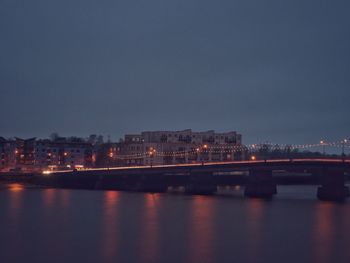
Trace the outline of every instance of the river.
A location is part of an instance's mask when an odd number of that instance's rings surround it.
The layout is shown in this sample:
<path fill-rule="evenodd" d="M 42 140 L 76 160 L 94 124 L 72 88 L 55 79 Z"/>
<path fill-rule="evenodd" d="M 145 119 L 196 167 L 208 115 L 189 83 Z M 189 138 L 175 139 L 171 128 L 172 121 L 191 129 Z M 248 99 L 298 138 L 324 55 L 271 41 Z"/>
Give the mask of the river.
<path fill-rule="evenodd" d="M 28 262 L 39 263 L 116 262 L 121 263 L 138 262 L 192 263 L 273 262 L 311 262 L 324 263 L 329 262 L 350 263 L 350 201 L 340 204 L 318 201 L 315 197 L 316 186 L 282 186 L 278 188 L 279 193 L 272 201 L 242 198 L 242 189 L 222 189 L 220 195 L 210 196 L 195 196 L 179 194 L 156 194 L 108 191 L 99 191 L 33 188 L 18 184 L 0 185 L 0 263 Z"/>

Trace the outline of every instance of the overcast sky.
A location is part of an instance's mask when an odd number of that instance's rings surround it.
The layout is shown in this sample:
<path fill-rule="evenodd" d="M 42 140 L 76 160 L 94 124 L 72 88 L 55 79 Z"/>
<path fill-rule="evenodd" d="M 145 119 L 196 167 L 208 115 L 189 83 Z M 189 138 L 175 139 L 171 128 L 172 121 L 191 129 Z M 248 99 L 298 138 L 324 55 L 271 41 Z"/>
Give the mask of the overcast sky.
<path fill-rule="evenodd" d="M 321 138 L 332 140 L 350 137 L 350 26 L 350 1 L 270 0 L 214 0 L 58 0 L 0 0 L 0 136 L 45 137 L 55 131 L 62 135 L 86 136 L 92 133 L 109 135 L 115 140 L 127 133 L 137 133 L 144 130 L 179 130 L 183 129 L 228 131 L 235 130 L 243 134 L 243 142 L 252 143 L 266 141 L 290 143 L 317 142 Z"/>

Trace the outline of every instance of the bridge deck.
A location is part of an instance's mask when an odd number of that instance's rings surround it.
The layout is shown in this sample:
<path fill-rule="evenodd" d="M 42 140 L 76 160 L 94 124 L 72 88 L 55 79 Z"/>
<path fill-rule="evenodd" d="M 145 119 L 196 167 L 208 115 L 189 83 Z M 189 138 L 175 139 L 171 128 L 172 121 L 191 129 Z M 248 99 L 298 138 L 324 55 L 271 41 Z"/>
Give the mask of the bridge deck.
<path fill-rule="evenodd" d="M 303 167 L 308 168 L 327 167 L 347 169 L 350 169 L 350 160 L 336 159 L 324 159 L 318 158 L 316 159 L 277 159 L 267 160 L 245 161 L 216 162 L 188 164 L 163 165 L 143 166 L 114 167 L 96 168 L 87 168 L 76 171 L 81 172 L 106 171 L 129 171 L 129 172 L 133 171 L 138 173 L 143 172 L 155 171 L 164 170 L 174 171 L 183 170 L 192 170 L 197 168 L 201 170 L 208 170 L 237 169 L 245 169 L 247 170 L 253 168 L 278 169 L 282 169 L 288 167 Z M 64 173 L 73 172 L 73 170 L 63 170 L 59 171 L 55 171 L 52 173 Z M 46 171 L 47 174 L 51 172 Z"/>

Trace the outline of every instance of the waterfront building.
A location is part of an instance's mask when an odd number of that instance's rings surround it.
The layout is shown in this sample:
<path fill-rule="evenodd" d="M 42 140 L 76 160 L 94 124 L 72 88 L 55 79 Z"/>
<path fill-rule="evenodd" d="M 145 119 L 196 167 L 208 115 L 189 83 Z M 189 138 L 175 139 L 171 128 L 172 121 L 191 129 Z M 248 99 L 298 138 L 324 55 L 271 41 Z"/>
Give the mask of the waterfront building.
<path fill-rule="evenodd" d="M 15 168 L 16 162 L 16 144 L 14 140 L 8 140 L 2 137 L 0 137 L 0 171 L 3 172 L 7 172 Z"/>
<path fill-rule="evenodd" d="M 35 138 L 24 139 L 16 137 L 15 140 L 16 150 L 15 148 L 16 160 L 16 169 L 19 169 L 23 171 L 32 171 L 34 167 L 35 163 L 35 150 L 36 138 L 34 137 Z"/>
<path fill-rule="evenodd" d="M 180 131 L 145 131 L 140 134 L 132 134 L 126 135 L 123 141 L 120 145 L 120 156 L 123 157 L 125 165 L 149 165 L 172 164 L 189 163 L 204 162 L 221 161 L 238 160 L 242 158 L 242 153 L 238 150 L 242 145 L 242 136 L 234 131 L 222 133 L 217 133 L 213 130 L 202 132 L 194 132 L 190 129 Z"/>
<path fill-rule="evenodd" d="M 96 167 L 132 166 L 178 164 L 223 161 L 240 160 L 244 157 L 246 150 L 242 143 L 242 136 L 236 132 L 217 133 L 213 130 L 202 132 L 196 132 L 189 129 L 181 131 L 145 131 L 138 134 L 128 134 L 119 142 L 103 142 L 102 136 L 91 135 L 88 139 L 84 139 L 75 137 L 60 137 L 56 134 L 50 139 L 41 139 L 31 138 L 27 139 L 17 138 L 14 140 L 6 140 L 0 136 L 0 171 L 20 170 L 26 172 L 39 172 L 45 170 L 51 170 L 74 169 Z"/>
<path fill-rule="evenodd" d="M 92 156 L 93 152 L 92 145 L 79 138 L 73 138 L 73 139 L 61 137 L 54 140 L 37 140 L 35 148 L 35 166 L 41 169 L 46 169 L 46 168 L 54 170 L 56 169 L 71 168 L 78 168 L 91 167 L 93 162 Z"/>
<path fill-rule="evenodd" d="M 120 143 L 108 142 L 107 143 L 97 144 L 99 145 L 94 145 L 94 149 L 92 159 L 93 157 L 93 165 L 96 167 L 107 167 L 120 166 L 125 165 L 123 161 L 120 157 Z"/>

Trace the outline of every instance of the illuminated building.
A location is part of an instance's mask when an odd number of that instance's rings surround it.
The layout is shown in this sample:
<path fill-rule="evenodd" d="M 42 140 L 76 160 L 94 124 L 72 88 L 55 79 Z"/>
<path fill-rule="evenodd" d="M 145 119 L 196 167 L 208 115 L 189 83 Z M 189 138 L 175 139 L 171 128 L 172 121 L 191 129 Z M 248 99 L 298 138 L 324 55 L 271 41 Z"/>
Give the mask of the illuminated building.
<path fill-rule="evenodd" d="M 15 168 L 16 162 L 16 145 L 15 141 L 11 140 L 6 140 L 5 138 L 1 137 L 0 138 L 0 171 L 4 171 L 5 172 Z"/>
<path fill-rule="evenodd" d="M 92 145 L 82 140 L 73 141 L 65 138 L 61 138 L 58 140 L 53 141 L 51 140 L 39 140 L 36 142 L 35 153 L 35 164 L 37 167 L 44 168 L 48 167 L 54 169 L 81 167 L 92 167 Z"/>
<path fill-rule="evenodd" d="M 207 161 L 222 161 L 240 159 L 242 154 L 237 151 L 233 150 L 233 147 L 242 145 L 242 136 L 236 132 L 217 133 L 212 130 L 204 132 L 194 132 L 190 129 L 180 131 L 147 131 L 134 135 L 125 135 L 124 141 L 120 146 L 120 154 L 127 157 L 123 159 L 125 165 L 177 164 L 180 163 L 191 163 Z M 224 147 L 231 148 L 231 150 L 222 151 Z M 150 153 L 154 150 L 154 153 Z"/>
<path fill-rule="evenodd" d="M 16 168 L 20 169 L 24 171 L 31 171 L 33 168 L 35 164 L 35 151 L 36 137 L 27 139 L 17 138 L 16 136 L 15 140 L 16 144 L 16 151 L 15 149 L 16 157 Z"/>

